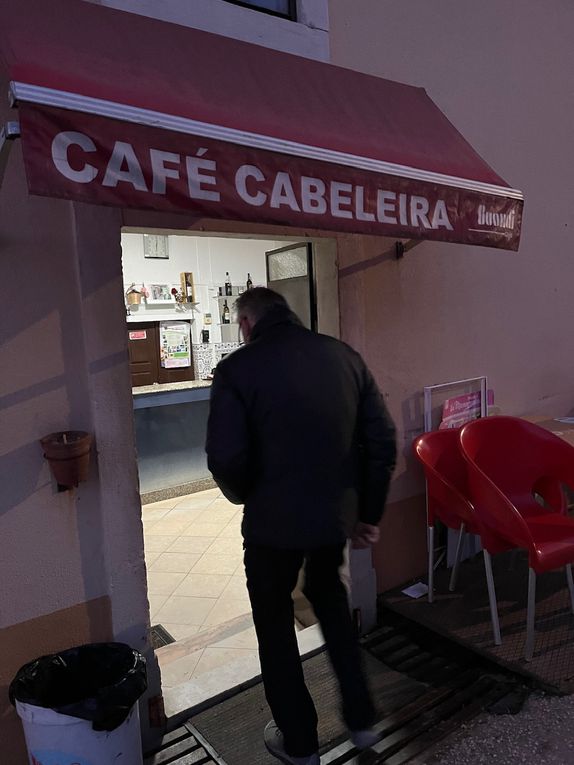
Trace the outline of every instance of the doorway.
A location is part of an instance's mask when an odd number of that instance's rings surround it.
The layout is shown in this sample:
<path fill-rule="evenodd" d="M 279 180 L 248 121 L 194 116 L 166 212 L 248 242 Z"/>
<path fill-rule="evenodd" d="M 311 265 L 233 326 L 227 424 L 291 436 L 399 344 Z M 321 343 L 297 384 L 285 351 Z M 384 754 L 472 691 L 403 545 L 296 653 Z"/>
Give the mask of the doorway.
<path fill-rule="evenodd" d="M 257 649 L 242 565 L 241 508 L 228 502 L 214 485 L 207 470 L 204 447 L 212 372 L 219 359 L 239 348 L 240 336 L 232 305 L 248 284 L 269 286 L 283 294 L 306 326 L 320 330 L 322 316 L 326 333 L 338 331 L 338 299 L 334 241 L 325 239 L 317 242 L 291 238 L 268 238 L 129 228 L 122 233 L 126 305 L 141 493 L 151 621 L 167 707 L 172 694 L 186 694 L 188 707 L 235 683 L 259 672 Z M 315 620 L 300 591 L 294 592 L 298 633 L 309 644 L 308 626 Z M 145 257 L 151 236 L 164 238 L 153 242 L 152 256 Z M 316 271 L 325 275 L 317 294 Z M 166 371 L 174 376 L 166 381 Z"/>

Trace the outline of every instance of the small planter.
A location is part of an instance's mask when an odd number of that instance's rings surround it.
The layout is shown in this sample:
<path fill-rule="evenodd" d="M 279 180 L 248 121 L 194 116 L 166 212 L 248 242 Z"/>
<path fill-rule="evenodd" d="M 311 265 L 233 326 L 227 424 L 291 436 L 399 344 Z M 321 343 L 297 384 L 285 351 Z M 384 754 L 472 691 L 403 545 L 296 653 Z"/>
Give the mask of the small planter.
<path fill-rule="evenodd" d="M 44 450 L 44 457 L 48 460 L 53 475 L 59 486 L 68 489 L 77 486 L 79 482 L 87 480 L 92 440 L 92 435 L 82 431 L 66 431 L 53 433 L 42 438 L 40 442 Z"/>

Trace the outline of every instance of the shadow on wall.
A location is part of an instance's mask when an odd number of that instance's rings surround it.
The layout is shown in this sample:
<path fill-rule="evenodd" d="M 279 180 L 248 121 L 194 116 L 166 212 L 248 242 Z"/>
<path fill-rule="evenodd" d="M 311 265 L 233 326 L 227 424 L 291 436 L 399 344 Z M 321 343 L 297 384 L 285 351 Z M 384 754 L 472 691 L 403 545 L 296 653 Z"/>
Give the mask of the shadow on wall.
<path fill-rule="evenodd" d="M 6 514 L 46 484 L 39 485 L 39 477 L 44 467 L 41 447 L 39 443 L 32 442 L 3 455 L 0 461 L 0 486 L 2 486 L 2 503 L 0 507 L 0 516 Z"/>

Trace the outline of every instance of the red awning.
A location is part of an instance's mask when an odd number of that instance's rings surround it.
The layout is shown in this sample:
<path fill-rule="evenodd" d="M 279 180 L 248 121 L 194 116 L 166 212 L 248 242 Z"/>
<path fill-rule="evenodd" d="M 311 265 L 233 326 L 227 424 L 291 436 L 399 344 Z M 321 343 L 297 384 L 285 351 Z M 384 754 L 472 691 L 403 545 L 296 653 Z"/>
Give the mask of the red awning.
<path fill-rule="evenodd" d="M 51 0 L 50 4 L 23 0 L 3 0 L 0 50 L 19 112 L 29 189 L 33 193 L 125 207 L 185 212 L 200 216 L 399 237 L 423 238 L 518 249 L 523 195 L 512 188 L 481 158 L 421 89 L 181 26 L 74 0 Z"/>

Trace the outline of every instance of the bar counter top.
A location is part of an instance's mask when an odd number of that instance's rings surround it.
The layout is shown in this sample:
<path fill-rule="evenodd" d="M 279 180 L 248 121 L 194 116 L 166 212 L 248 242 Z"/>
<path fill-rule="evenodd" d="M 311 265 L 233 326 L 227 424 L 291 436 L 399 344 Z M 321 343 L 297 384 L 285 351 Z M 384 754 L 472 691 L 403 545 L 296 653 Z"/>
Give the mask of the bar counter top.
<path fill-rule="evenodd" d="M 210 388 L 212 380 L 189 380 L 187 381 L 170 383 L 156 384 L 151 385 L 134 387 L 132 390 L 134 396 L 145 394 L 156 394 L 174 391 L 202 388 Z"/>
<path fill-rule="evenodd" d="M 138 409 L 208 400 L 210 396 L 211 380 L 194 380 L 188 381 L 149 385 L 132 388 L 134 410 Z"/>

